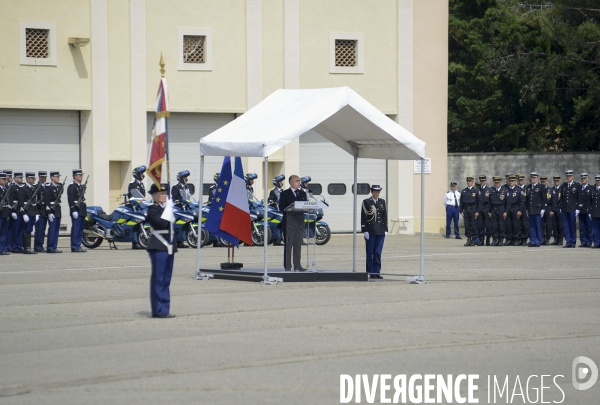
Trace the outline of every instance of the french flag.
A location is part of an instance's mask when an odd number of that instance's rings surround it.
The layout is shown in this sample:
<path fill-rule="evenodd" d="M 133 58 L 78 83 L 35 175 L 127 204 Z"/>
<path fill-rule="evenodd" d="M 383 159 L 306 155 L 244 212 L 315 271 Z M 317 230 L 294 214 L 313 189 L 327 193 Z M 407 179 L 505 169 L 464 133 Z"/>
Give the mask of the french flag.
<path fill-rule="evenodd" d="M 252 238 L 248 198 L 241 159 L 240 157 L 235 157 L 235 167 L 226 201 L 225 207 L 220 228 L 231 235 L 236 237 L 248 245 L 252 246 Z"/>

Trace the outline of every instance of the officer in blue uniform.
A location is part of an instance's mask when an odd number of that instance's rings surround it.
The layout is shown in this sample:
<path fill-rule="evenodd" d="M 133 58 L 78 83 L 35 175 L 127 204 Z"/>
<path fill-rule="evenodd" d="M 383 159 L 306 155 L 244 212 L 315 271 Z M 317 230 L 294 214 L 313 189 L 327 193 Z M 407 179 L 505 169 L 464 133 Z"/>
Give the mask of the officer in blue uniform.
<path fill-rule="evenodd" d="M 530 247 L 541 247 L 543 231 L 542 224 L 542 217 L 545 213 L 546 201 L 547 201 L 546 192 L 546 188 L 538 182 L 540 176 L 535 172 L 530 173 L 530 184 L 526 186 L 526 209 L 528 214 L 528 218 L 530 234 L 529 237 L 530 241 L 528 245 Z"/>
<path fill-rule="evenodd" d="M 460 201 L 460 195 L 457 191 L 457 182 L 450 182 L 450 190 L 446 193 L 444 201 L 446 212 L 446 233 L 445 238 L 450 238 L 451 228 L 451 224 L 453 220 L 454 223 L 454 233 L 456 239 L 461 239 L 459 231 Z"/>
<path fill-rule="evenodd" d="M 11 239 L 12 253 L 23 253 L 22 236 L 21 227 L 22 229 L 23 218 L 22 214 L 19 214 L 18 209 L 19 197 L 21 188 L 24 186 L 23 181 L 23 172 L 18 172 L 14 171 L 14 180 L 11 185 L 11 210 L 12 208 L 11 216 L 13 220 L 12 223 Z"/>
<path fill-rule="evenodd" d="M 254 191 L 253 186 L 254 182 L 257 178 L 258 177 L 256 173 L 247 173 L 245 176 L 246 187 L 248 191 L 250 191 L 253 195 L 254 193 Z"/>
<path fill-rule="evenodd" d="M 61 219 L 61 198 L 63 191 L 63 186 L 60 182 L 60 173 L 57 171 L 51 171 L 50 173 L 51 183 L 44 190 L 43 204 L 49 223 L 46 248 L 46 253 L 62 253 L 62 251 L 57 248 Z"/>
<path fill-rule="evenodd" d="M 279 200 L 281 193 L 283 190 L 283 183 L 285 179 L 285 174 L 281 174 L 273 178 L 272 182 L 274 186 L 270 191 L 268 199 L 268 204 L 273 207 L 278 207 Z"/>
<path fill-rule="evenodd" d="M 563 219 L 564 231 L 566 243 L 563 247 L 567 248 L 576 248 L 576 218 L 579 213 L 579 201 L 578 199 L 581 186 L 579 183 L 574 181 L 574 175 L 573 170 L 568 170 L 565 172 L 567 181 L 562 184 L 560 188 L 561 198 L 561 208 Z"/>
<path fill-rule="evenodd" d="M 214 182 L 209 189 L 208 198 L 208 204 L 211 204 L 213 200 L 215 194 L 217 190 L 218 184 L 220 177 L 220 173 L 215 173 L 213 177 Z"/>
<path fill-rule="evenodd" d="M 579 212 L 578 217 L 579 221 L 580 239 L 581 243 L 579 247 L 592 247 L 592 240 L 593 234 L 590 214 L 591 204 L 591 192 L 592 188 L 588 183 L 588 173 L 580 173 L 581 183 L 578 198 L 578 206 Z"/>
<path fill-rule="evenodd" d="M 489 200 L 490 192 L 490 188 L 487 184 L 487 178 L 484 174 L 479 177 L 480 188 L 479 186 L 480 200 L 480 207 L 479 216 L 477 221 L 478 225 L 479 239 L 480 240 L 478 246 L 484 246 L 484 241 L 486 246 L 491 246 L 492 230 L 490 211 L 490 204 Z"/>
<path fill-rule="evenodd" d="M 592 203 L 590 213 L 592 221 L 593 235 L 593 248 L 600 248 L 600 173 L 595 176 L 595 186 L 591 189 L 592 199 Z"/>
<path fill-rule="evenodd" d="M 540 176 L 540 182 L 544 189 L 546 196 L 546 203 L 544 209 L 544 214 L 542 217 L 542 221 L 543 237 L 541 245 L 549 245 L 552 234 L 552 223 L 550 214 L 551 210 L 551 202 L 552 200 L 551 191 L 547 181 L 547 176 Z"/>
<path fill-rule="evenodd" d="M 491 221 L 492 237 L 492 242 L 491 246 L 503 246 L 503 238 L 505 230 L 505 224 L 504 215 L 506 211 L 506 190 L 501 185 L 501 176 L 493 176 L 493 187 L 490 188 L 489 193 L 490 212 L 487 214 Z"/>
<path fill-rule="evenodd" d="M 520 227 L 521 217 L 525 209 L 525 196 L 523 191 L 520 187 L 516 186 L 516 177 L 514 174 L 509 176 L 508 185 L 504 189 L 505 191 L 506 211 L 504 215 L 505 221 L 505 236 L 506 238 L 504 246 L 517 246 L 521 242 Z"/>
<path fill-rule="evenodd" d="M 191 173 L 187 170 L 179 172 L 176 177 L 178 182 L 171 190 L 171 198 L 175 204 L 182 208 L 183 208 L 183 203 L 186 199 L 186 195 L 190 193 L 190 191 L 187 185 L 188 179 Z M 190 248 L 182 241 L 177 241 L 177 248 Z"/>
<path fill-rule="evenodd" d="M 19 189 L 17 210 L 22 220 L 19 234 L 22 241 L 23 250 L 22 253 L 27 254 L 38 254 L 31 248 L 31 238 L 34 226 L 35 220 L 38 214 L 37 207 L 37 192 L 34 187 L 35 181 L 35 172 L 26 172 L 26 183 Z M 27 208 L 26 205 L 29 201 L 29 205 Z"/>
<path fill-rule="evenodd" d="M 465 233 L 467 240 L 464 246 L 476 246 L 475 240 L 477 237 L 478 230 L 477 225 L 477 218 L 479 217 L 480 207 L 480 197 L 479 190 L 474 185 L 474 176 L 467 176 L 467 187 L 461 191 L 460 202 L 460 212 L 464 219 Z"/>
<path fill-rule="evenodd" d="M 529 224 L 527 212 L 527 207 L 524 203 L 524 205 L 519 225 L 520 226 L 519 237 L 515 244 L 517 246 L 527 246 L 527 241 L 529 237 Z M 517 185 L 521 190 L 525 201 L 526 195 L 525 174 L 517 174 Z"/>
<path fill-rule="evenodd" d="M 128 191 L 127 198 L 129 199 L 133 198 L 132 190 L 136 190 L 144 198 L 146 194 L 145 186 L 143 180 L 145 177 L 146 166 L 141 166 L 133 169 L 132 174 L 134 180 L 129 183 L 128 187 Z M 132 250 L 138 250 L 143 248 L 136 242 L 132 242 Z"/>
<path fill-rule="evenodd" d="M 0 208 L 0 255 L 9 255 L 7 244 L 8 229 L 9 221 L 11 217 L 10 214 L 11 212 L 9 204 L 5 203 Z M 0 203 L 8 193 L 8 187 L 6 186 L 7 180 L 6 182 L 7 177 L 6 173 L 0 171 Z"/>
<path fill-rule="evenodd" d="M 14 223 L 14 219 L 11 215 L 11 211 L 7 214 L 9 215 L 7 229 L 7 233 L 6 242 L 7 252 L 12 252 L 13 240 L 13 235 L 12 237 Z M 13 181 L 13 171 L 9 169 L 1 171 L 6 174 L 6 180 L 5 189 L 8 190 L 12 187 Z M 7 200 L 7 203 L 10 208 L 12 206 L 12 202 Z M 12 196 L 11 197 L 12 200 Z"/>
<path fill-rule="evenodd" d="M 149 224 L 153 231 L 148 246 L 148 254 L 150 258 L 152 270 L 150 285 L 150 291 L 151 313 L 153 318 L 173 318 L 176 316 L 170 313 L 170 293 L 169 289 L 173 270 L 174 260 L 174 255 L 177 250 L 177 246 L 169 241 L 169 235 L 171 223 L 161 217 L 166 206 L 167 198 L 167 190 L 166 185 L 161 184 L 160 188 L 153 183 L 150 188 L 149 193 L 152 197 L 154 203 L 148 207 L 148 212 L 147 219 Z"/>
<path fill-rule="evenodd" d="M 381 185 L 372 185 L 370 189 L 372 194 L 370 198 L 363 200 L 361 208 L 361 230 L 365 238 L 366 252 L 366 271 L 371 279 L 384 279 L 380 274 L 381 270 L 381 257 L 384 241 L 388 233 L 388 218 L 385 200 L 378 198 L 382 189 Z"/>
<path fill-rule="evenodd" d="M 551 195 L 551 212 L 550 212 L 552 223 L 552 229 L 554 240 L 550 245 L 563 245 L 564 231 L 564 226 L 561 208 L 562 204 L 562 197 L 560 189 L 561 187 L 561 176 L 553 176 L 553 180 L 554 186 L 550 189 Z"/>
<path fill-rule="evenodd" d="M 67 196 L 70 209 L 71 221 L 72 225 L 71 230 L 71 252 L 78 253 L 85 253 L 86 251 L 81 248 L 85 223 L 85 219 L 87 212 L 85 201 L 85 193 L 84 186 L 81 184 L 83 176 L 83 172 L 79 169 L 74 169 L 72 173 L 74 181 L 67 187 Z M 82 203 L 77 207 L 77 202 L 80 197 L 82 197 Z"/>
<path fill-rule="evenodd" d="M 38 183 L 36 186 L 40 185 L 37 192 L 37 208 L 38 216 L 35 223 L 34 251 L 40 253 L 45 252 L 44 246 L 44 241 L 48 220 L 46 211 L 43 205 L 43 199 L 44 191 L 47 186 L 46 182 L 47 178 L 47 171 L 38 171 Z"/>

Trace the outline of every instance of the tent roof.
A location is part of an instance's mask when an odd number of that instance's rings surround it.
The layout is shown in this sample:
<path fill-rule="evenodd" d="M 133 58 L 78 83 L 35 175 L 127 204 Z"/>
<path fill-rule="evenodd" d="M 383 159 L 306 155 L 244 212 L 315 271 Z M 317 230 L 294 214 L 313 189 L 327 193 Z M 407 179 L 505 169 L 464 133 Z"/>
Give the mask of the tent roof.
<path fill-rule="evenodd" d="M 356 147 L 360 158 L 409 160 L 425 158 L 425 143 L 392 120 L 348 87 L 298 90 L 279 89 L 243 115 L 200 140 L 201 154 L 207 156 L 236 156 L 265 157 L 275 152 L 311 129 L 315 131 L 353 156 Z"/>

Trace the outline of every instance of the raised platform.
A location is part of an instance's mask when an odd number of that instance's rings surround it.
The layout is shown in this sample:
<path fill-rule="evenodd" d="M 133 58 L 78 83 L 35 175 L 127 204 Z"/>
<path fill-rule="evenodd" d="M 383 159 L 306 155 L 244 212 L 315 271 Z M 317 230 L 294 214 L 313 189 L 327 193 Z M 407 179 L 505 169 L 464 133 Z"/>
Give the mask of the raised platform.
<path fill-rule="evenodd" d="M 297 272 L 285 271 L 281 268 L 268 269 L 268 276 L 282 279 L 285 282 L 340 282 L 357 281 L 366 282 L 369 280 L 366 272 L 349 272 L 330 270 L 324 270 Z M 264 269 L 254 268 L 245 268 L 242 270 L 202 269 L 201 272 L 213 275 L 215 279 L 222 279 L 259 282 L 263 280 Z"/>

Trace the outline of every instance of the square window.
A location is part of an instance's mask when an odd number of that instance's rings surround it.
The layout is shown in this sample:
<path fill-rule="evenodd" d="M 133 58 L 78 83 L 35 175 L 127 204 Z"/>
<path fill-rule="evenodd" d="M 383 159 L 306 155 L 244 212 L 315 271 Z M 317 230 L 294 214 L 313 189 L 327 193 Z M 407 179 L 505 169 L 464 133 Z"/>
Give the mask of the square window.
<path fill-rule="evenodd" d="M 330 59 L 330 72 L 335 74 L 339 73 L 358 74 L 364 73 L 364 35 L 361 33 L 330 33 L 329 37 Z"/>
<path fill-rule="evenodd" d="M 205 63 L 204 52 L 205 54 L 204 43 L 205 45 L 206 36 L 188 35 L 184 35 L 184 39 L 183 44 L 184 47 L 183 52 L 183 63 Z"/>
<path fill-rule="evenodd" d="M 55 22 L 19 21 L 20 59 L 21 65 L 52 66 L 57 66 L 56 27 Z"/>
<path fill-rule="evenodd" d="M 212 29 L 206 29 L 184 28 L 178 28 L 178 70 L 183 71 L 212 71 Z"/>
<path fill-rule="evenodd" d="M 335 66 L 352 67 L 357 66 L 357 40 L 335 39 Z"/>

